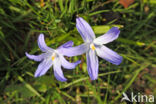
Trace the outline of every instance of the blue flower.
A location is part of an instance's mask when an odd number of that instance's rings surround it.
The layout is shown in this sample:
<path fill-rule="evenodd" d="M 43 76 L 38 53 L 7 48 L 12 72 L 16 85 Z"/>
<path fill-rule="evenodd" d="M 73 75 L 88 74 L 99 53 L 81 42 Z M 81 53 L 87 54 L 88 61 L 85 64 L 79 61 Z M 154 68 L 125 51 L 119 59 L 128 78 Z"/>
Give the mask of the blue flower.
<path fill-rule="evenodd" d="M 70 63 L 65 59 L 63 54 L 62 54 L 60 50 L 68 49 L 68 48 L 72 47 L 73 43 L 72 41 L 69 41 L 62 45 L 58 48 L 56 50 L 51 48 L 47 46 L 44 40 L 44 35 L 42 34 L 40 34 L 38 38 L 38 45 L 39 47 L 43 53 L 40 55 L 31 55 L 26 52 L 27 53 L 25 53 L 28 58 L 32 60 L 41 62 L 38 67 L 36 71 L 34 76 L 37 77 L 39 77 L 43 75 L 48 71 L 51 66 L 53 66 L 54 74 L 54 75 L 56 78 L 58 80 L 63 82 L 67 80 L 64 76 L 61 68 L 61 64 L 64 68 L 69 69 L 73 69 L 82 61 L 78 61 L 74 63 Z"/>
<path fill-rule="evenodd" d="M 104 59 L 113 64 L 118 65 L 122 62 L 122 56 L 119 55 L 115 52 L 105 46 L 105 44 L 109 43 L 118 38 L 120 31 L 117 27 L 114 27 L 110 29 L 107 33 L 97 38 L 96 38 L 94 33 L 91 27 L 83 18 L 79 17 L 76 20 L 76 25 L 77 29 L 84 41 L 84 43 L 80 45 L 75 47 L 71 47 L 70 49 L 62 50 L 62 53 L 66 56 L 70 56 L 68 57 L 84 54 L 82 53 L 86 53 L 87 61 L 87 67 L 88 73 L 91 79 L 92 80 L 93 80 L 97 79 L 98 75 L 98 66 L 99 68 L 98 56 Z"/>

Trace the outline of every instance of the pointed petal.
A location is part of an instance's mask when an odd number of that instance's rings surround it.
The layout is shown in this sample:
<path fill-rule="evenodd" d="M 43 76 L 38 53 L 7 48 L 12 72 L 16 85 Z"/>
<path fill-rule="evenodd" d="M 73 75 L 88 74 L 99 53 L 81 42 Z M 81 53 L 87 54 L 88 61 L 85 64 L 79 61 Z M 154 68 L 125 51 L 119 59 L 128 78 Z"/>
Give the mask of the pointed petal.
<path fill-rule="evenodd" d="M 40 34 L 38 38 L 38 45 L 41 50 L 41 51 L 45 52 L 49 50 L 53 50 L 53 49 L 47 46 L 44 39 L 44 35 L 42 34 Z"/>
<path fill-rule="evenodd" d="M 89 48 L 89 44 L 85 43 L 80 45 L 79 46 L 67 48 L 64 48 L 58 49 L 59 53 L 60 53 L 64 55 L 69 57 L 81 55 L 86 52 L 87 52 L 87 51 Z"/>
<path fill-rule="evenodd" d="M 54 75 L 56 78 L 58 80 L 62 82 L 64 82 L 68 80 L 64 77 L 61 67 L 61 63 L 59 59 L 57 57 L 54 61 L 54 67 L 53 65 L 54 71 Z"/>
<path fill-rule="evenodd" d="M 88 73 L 91 79 L 92 80 L 96 80 L 98 77 L 98 65 L 99 67 L 98 61 L 98 57 L 96 55 L 95 51 L 91 50 L 90 50 L 86 53 L 87 61 L 87 67 Z"/>
<path fill-rule="evenodd" d="M 81 63 L 81 61 L 80 60 L 75 62 L 76 63 L 71 63 L 66 60 L 63 56 L 60 56 L 61 62 L 61 64 L 64 68 L 69 69 L 74 69 L 77 65 Z"/>
<path fill-rule="evenodd" d="M 45 74 L 49 69 L 52 65 L 52 60 L 48 59 L 50 60 L 43 60 L 39 65 L 35 73 L 35 77 L 39 77 Z"/>
<path fill-rule="evenodd" d="M 96 47 L 96 49 L 98 56 L 108 61 L 113 64 L 118 65 L 122 62 L 122 56 L 119 55 L 115 52 L 105 46 L 102 45 L 101 47 Z"/>
<path fill-rule="evenodd" d="M 73 41 L 69 41 L 65 43 L 58 48 L 68 48 L 73 46 L 74 45 Z"/>
<path fill-rule="evenodd" d="M 84 41 L 92 41 L 95 37 L 95 35 L 91 27 L 83 18 L 79 17 L 76 19 L 76 25 L 77 29 Z"/>
<path fill-rule="evenodd" d="M 118 38 L 120 31 L 117 27 L 114 27 L 112 28 L 105 34 L 99 37 L 94 40 L 94 43 L 99 45 L 106 44 L 113 41 L 114 40 Z"/>
<path fill-rule="evenodd" d="M 30 59 L 36 61 L 42 61 L 44 58 L 44 54 L 38 55 L 31 55 L 26 52 L 25 51 L 26 56 Z"/>

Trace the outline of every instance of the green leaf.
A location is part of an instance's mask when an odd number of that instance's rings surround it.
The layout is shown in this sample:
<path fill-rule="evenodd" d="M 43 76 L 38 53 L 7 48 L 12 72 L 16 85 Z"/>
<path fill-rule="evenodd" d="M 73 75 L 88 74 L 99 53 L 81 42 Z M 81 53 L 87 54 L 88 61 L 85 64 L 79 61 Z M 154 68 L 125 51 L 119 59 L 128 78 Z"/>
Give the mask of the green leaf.
<path fill-rule="evenodd" d="M 152 4 L 156 4 L 156 0 L 143 0 L 144 3 L 148 3 L 148 2 Z"/>
<path fill-rule="evenodd" d="M 45 101 L 45 99 L 33 88 L 30 84 L 26 83 L 22 77 L 18 76 L 18 79 L 24 84 L 26 88 L 30 90 L 30 91 L 36 95 L 41 98 L 41 100 Z"/>
<path fill-rule="evenodd" d="M 5 92 L 10 94 L 14 91 L 16 91 L 19 95 L 20 93 L 21 97 L 26 98 L 28 98 L 36 95 L 33 93 L 29 90 L 28 90 L 24 84 L 20 84 L 16 85 L 18 84 L 12 85 L 12 84 L 8 86 L 7 86 L 5 90 Z"/>
<path fill-rule="evenodd" d="M 58 2 L 62 13 L 64 11 L 63 0 L 58 0 Z"/>
<path fill-rule="evenodd" d="M 100 25 L 98 26 L 94 26 L 92 27 L 96 35 L 97 34 L 103 34 L 107 32 L 107 31 L 113 27 L 117 27 L 120 28 L 124 26 L 122 25 Z"/>

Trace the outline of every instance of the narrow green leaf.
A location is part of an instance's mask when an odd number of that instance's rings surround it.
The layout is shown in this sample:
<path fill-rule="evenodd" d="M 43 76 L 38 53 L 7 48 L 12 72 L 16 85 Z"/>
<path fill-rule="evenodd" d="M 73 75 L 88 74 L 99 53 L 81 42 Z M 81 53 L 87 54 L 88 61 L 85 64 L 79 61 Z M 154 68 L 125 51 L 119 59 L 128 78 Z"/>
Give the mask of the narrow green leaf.
<path fill-rule="evenodd" d="M 23 84 L 24 82 L 24 84 L 26 87 L 27 88 L 33 93 L 39 97 L 40 99 L 41 97 L 41 100 L 45 101 L 45 99 L 34 89 L 31 85 L 24 81 L 24 79 L 22 77 L 18 76 L 18 78 Z"/>
<path fill-rule="evenodd" d="M 124 26 L 122 25 L 101 25 L 97 26 L 92 26 L 93 30 L 94 30 L 95 34 L 102 34 L 106 33 L 110 28 L 111 30 L 111 27 L 115 27 L 122 28 Z"/>

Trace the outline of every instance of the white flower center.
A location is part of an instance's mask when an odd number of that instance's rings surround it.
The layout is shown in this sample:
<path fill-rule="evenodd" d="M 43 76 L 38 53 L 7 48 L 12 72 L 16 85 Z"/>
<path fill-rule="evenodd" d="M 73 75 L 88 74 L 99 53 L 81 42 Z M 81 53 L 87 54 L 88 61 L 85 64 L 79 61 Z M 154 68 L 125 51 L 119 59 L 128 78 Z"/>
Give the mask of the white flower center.
<path fill-rule="evenodd" d="M 94 51 L 96 49 L 93 43 L 91 45 L 90 43 L 90 48 Z"/>
<path fill-rule="evenodd" d="M 56 56 L 56 53 L 54 52 L 52 55 L 51 59 L 52 59 L 53 62 Z"/>
<path fill-rule="evenodd" d="M 51 57 L 52 61 L 54 61 L 58 56 L 59 58 L 59 52 L 56 50 L 54 50 Z"/>

